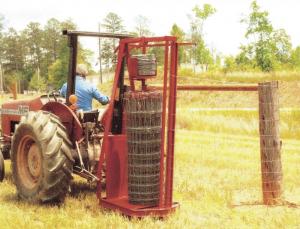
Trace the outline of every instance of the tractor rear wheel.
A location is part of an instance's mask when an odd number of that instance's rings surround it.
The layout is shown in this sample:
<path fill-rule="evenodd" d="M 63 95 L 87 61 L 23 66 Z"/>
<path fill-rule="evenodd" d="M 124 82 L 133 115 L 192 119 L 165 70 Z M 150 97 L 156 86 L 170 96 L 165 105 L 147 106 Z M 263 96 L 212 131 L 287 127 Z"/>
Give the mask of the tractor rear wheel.
<path fill-rule="evenodd" d="M 5 172 L 4 160 L 3 155 L 0 149 L 0 182 L 2 182 L 4 178 Z"/>
<path fill-rule="evenodd" d="M 67 193 L 72 176 L 72 171 L 74 160 L 71 154 L 71 143 L 64 127 L 56 116 L 50 113 L 43 111 L 37 112 L 29 112 L 27 116 L 22 117 L 21 121 L 16 128 L 12 141 L 11 154 L 11 160 L 13 179 L 17 189 L 18 195 L 23 199 L 35 202 L 39 202 L 62 201 Z"/>

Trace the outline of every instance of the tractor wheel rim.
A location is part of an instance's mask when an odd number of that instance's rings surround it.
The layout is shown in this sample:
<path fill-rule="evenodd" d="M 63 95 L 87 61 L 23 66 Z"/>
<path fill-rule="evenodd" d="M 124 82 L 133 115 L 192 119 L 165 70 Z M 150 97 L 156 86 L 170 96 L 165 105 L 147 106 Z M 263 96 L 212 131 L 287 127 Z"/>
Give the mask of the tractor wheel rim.
<path fill-rule="evenodd" d="M 28 162 L 28 167 L 30 174 L 34 179 L 38 178 L 41 172 L 41 155 L 37 145 L 34 142 L 30 147 L 29 149 L 27 158 Z"/>
<path fill-rule="evenodd" d="M 42 173 L 42 155 L 38 146 L 36 143 L 35 139 L 31 136 L 29 135 L 25 135 L 21 140 L 18 148 L 17 165 L 18 172 L 20 179 L 20 180 L 27 188 L 31 189 L 35 187 Z"/>

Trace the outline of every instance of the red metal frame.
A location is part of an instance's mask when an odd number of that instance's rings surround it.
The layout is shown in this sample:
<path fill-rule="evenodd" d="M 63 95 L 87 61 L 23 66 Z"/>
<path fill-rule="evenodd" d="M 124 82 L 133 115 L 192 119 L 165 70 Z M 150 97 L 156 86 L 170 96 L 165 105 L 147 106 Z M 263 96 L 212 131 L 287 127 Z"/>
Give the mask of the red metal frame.
<path fill-rule="evenodd" d="M 177 60 L 178 45 L 175 37 L 167 36 L 163 37 L 157 37 L 127 38 L 120 40 L 118 57 L 111 99 L 104 124 L 105 129 L 98 170 L 98 177 L 101 177 L 105 161 L 106 163 L 106 189 L 104 194 L 100 182 L 98 183 L 97 196 L 101 206 L 113 210 L 117 210 L 126 215 L 139 217 L 148 215 L 152 215 L 162 217 L 174 210 L 179 204 L 173 202 L 173 179 L 174 157 L 175 127 L 176 108 Z M 141 48 L 143 53 L 146 53 L 148 46 L 162 46 L 163 43 L 165 52 L 164 65 L 162 112 L 161 156 L 160 171 L 160 197 L 158 206 L 150 206 L 132 205 L 128 201 L 127 161 L 127 139 L 124 127 L 121 134 L 112 134 L 112 126 L 114 107 L 115 102 L 119 97 L 118 91 L 120 91 L 119 84 L 122 62 L 126 60 L 130 55 L 130 51 L 134 48 Z M 131 90 L 135 90 L 134 80 L 130 80 L 130 84 Z M 147 89 L 145 81 L 142 81 L 142 89 L 145 90 Z M 167 143 L 165 140 L 166 122 L 167 120 Z M 164 174 L 164 165 L 166 162 L 166 174 Z M 165 158 L 165 149 L 167 153 Z"/>

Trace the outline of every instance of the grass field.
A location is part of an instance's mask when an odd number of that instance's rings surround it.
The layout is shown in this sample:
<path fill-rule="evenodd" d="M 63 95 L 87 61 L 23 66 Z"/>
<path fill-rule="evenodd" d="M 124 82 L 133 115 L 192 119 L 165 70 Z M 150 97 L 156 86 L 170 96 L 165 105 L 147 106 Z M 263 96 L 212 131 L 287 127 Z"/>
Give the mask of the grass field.
<path fill-rule="evenodd" d="M 175 153 L 174 200 L 180 202 L 180 208 L 164 220 L 149 218 L 145 218 L 141 220 L 127 218 L 115 212 L 107 211 L 99 207 L 95 194 L 95 187 L 90 187 L 82 180 L 76 177 L 72 185 L 77 190 L 69 194 L 62 206 L 34 205 L 18 199 L 12 182 L 9 161 L 6 160 L 7 178 L 0 186 L 0 228 L 124 228 L 300 228 L 300 118 L 299 85 L 298 81 L 283 82 L 281 90 L 283 106 L 280 114 L 281 118 L 281 136 L 283 141 L 282 156 L 284 191 L 283 198 L 290 203 L 282 206 L 269 207 L 262 205 L 258 128 L 257 99 L 256 95 L 228 94 L 222 99 L 222 95 L 211 93 L 187 93 L 183 92 L 179 94 Z M 239 100 L 248 101 L 242 104 Z"/>
<path fill-rule="evenodd" d="M 176 153 L 174 195 L 174 199 L 180 203 L 180 208 L 166 219 L 162 220 L 147 218 L 140 220 L 126 218 L 114 212 L 110 212 L 100 208 L 97 203 L 95 191 L 79 179 L 75 179 L 73 186 L 79 190 L 69 195 L 62 206 L 42 206 L 34 205 L 18 200 L 11 179 L 10 171 L 8 171 L 7 179 L 0 186 L 0 228 L 7 228 L 279 228 L 296 227 L 300 225 L 300 208 L 291 206 L 268 207 L 261 205 L 261 188 L 259 152 L 258 138 L 238 135 L 184 130 L 178 130 L 176 134 Z M 284 196 L 286 200 L 300 205 L 300 186 L 298 177 L 300 173 L 300 157 L 299 153 L 300 141 L 291 139 L 284 140 L 282 157 L 284 176 Z M 9 167 L 8 161 L 5 166 Z"/>

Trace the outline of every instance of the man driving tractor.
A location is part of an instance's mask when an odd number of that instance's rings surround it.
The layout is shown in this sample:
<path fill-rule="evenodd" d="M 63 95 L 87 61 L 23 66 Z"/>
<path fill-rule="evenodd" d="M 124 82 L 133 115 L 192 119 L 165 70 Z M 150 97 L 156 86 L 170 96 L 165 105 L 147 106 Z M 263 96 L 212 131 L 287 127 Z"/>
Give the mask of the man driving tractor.
<path fill-rule="evenodd" d="M 92 102 L 93 98 L 100 102 L 102 105 L 106 105 L 109 101 L 109 97 L 100 93 L 96 86 L 86 81 L 86 76 L 88 75 L 88 71 L 86 65 L 82 64 L 78 64 L 76 68 L 76 76 L 75 93 L 78 99 L 77 102 L 77 107 L 78 109 L 82 109 L 84 111 L 88 111 L 92 110 Z M 61 96 L 66 97 L 67 89 L 67 83 L 65 83 L 62 87 L 60 91 Z"/>

